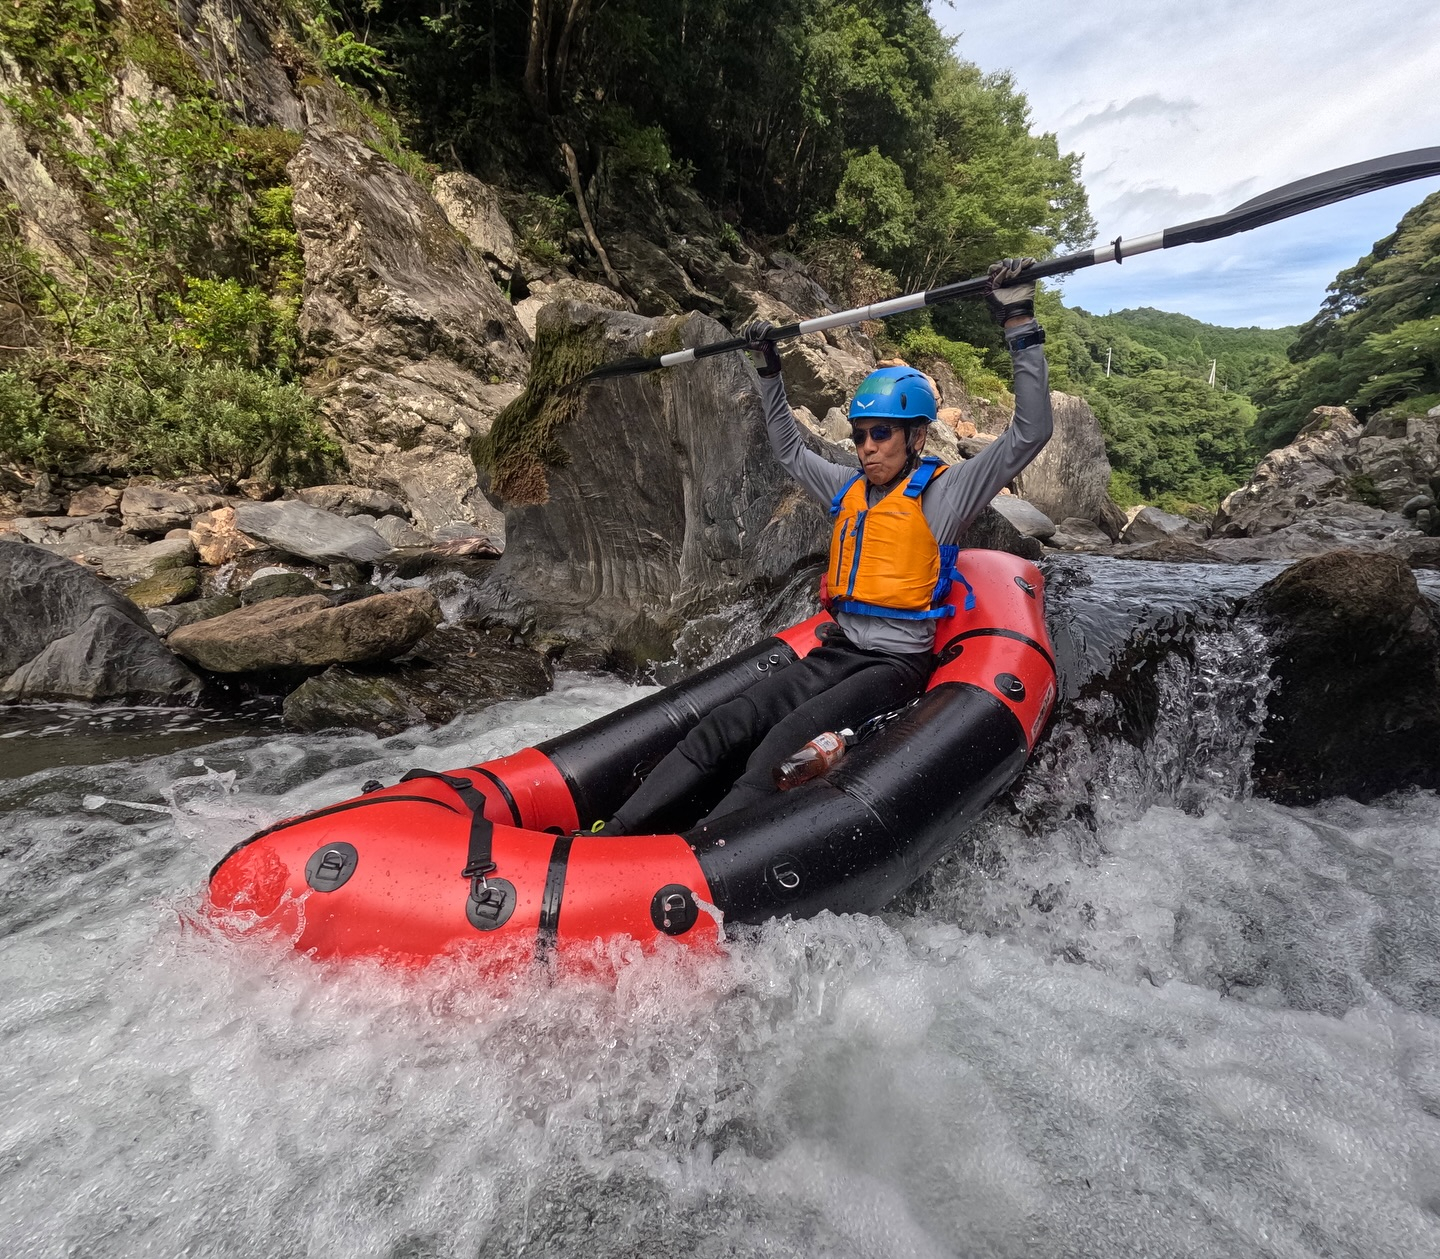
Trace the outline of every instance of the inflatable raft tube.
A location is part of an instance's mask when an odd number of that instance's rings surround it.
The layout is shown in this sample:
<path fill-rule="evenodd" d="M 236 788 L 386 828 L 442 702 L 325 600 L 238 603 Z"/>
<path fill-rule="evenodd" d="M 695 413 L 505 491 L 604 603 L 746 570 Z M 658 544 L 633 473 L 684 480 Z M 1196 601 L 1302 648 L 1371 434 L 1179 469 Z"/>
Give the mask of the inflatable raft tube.
<path fill-rule="evenodd" d="M 964 551 L 959 562 L 977 597 L 970 612 L 958 587 L 955 616 L 937 622 L 937 666 L 924 695 L 877 733 L 859 742 L 828 775 L 708 825 L 634 837 L 592 837 L 572 832 L 611 815 L 655 763 L 709 712 L 766 674 L 806 655 L 823 638 L 829 615 L 815 616 L 671 687 L 567 734 L 500 759 L 447 772 L 413 771 L 391 787 L 369 783 L 361 796 L 277 823 L 238 845 L 211 872 L 209 904 L 233 922 L 264 922 L 289 935 L 297 949 L 321 957 L 379 956 L 420 961 L 478 945 L 508 958 L 624 934 L 646 944 L 664 937 L 699 947 L 715 945 L 715 923 L 758 923 L 774 916 L 877 911 L 919 877 L 1021 771 L 1055 703 L 1057 677 L 1043 613 L 1043 577 L 1032 564 L 999 551 Z M 702 817 L 713 800 L 689 801 L 689 818 Z"/>

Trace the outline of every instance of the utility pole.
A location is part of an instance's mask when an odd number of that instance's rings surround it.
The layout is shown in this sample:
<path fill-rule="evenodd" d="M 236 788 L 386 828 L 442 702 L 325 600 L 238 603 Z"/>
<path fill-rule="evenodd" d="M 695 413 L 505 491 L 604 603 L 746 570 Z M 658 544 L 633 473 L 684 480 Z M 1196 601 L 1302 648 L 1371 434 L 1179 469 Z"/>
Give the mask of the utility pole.
<path fill-rule="evenodd" d="M 1111 358 L 1112 352 L 1111 348 L 1107 347 L 1106 367 L 1105 372 L 1106 377 L 1109 378 L 1111 374 Z"/>
<path fill-rule="evenodd" d="M 1218 360 L 1212 358 L 1212 362 L 1209 374 L 1208 383 L 1210 387 L 1214 388 L 1216 384 L 1216 367 Z"/>

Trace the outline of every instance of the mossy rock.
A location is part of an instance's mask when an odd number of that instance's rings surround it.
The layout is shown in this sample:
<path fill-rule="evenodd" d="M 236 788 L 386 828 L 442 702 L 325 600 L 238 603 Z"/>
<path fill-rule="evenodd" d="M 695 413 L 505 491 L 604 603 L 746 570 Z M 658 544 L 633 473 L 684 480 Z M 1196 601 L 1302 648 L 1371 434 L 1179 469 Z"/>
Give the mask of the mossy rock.
<path fill-rule="evenodd" d="M 198 568 L 191 566 L 165 568 L 131 587 L 126 592 L 128 598 L 141 609 L 154 609 L 194 599 L 200 591 L 200 574 Z"/>
<path fill-rule="evenodd" d="M 246 606 L 274 598 L 302 596 L 319 593 L 319 587 L 304 574 L 292 572 L 269 574 L 255 579 L 240 593 L 240 602 Z"/>
<path fill-rule="evenodd" d="M 539 326 L 524 389 L 520 395 L 499 413 L 488 433 L 476 437 L 471 444 L 471 455 L 479 470 L 489 475 L 491 490 L 511 504 L 543 504 L 549 497 L 546 468 L 564 466 L 569 459 L 559 439 L 559 431 L 579 414 L 585 389 L 584 377 L 604 359 L 603 333 L 599 321 Z"/>

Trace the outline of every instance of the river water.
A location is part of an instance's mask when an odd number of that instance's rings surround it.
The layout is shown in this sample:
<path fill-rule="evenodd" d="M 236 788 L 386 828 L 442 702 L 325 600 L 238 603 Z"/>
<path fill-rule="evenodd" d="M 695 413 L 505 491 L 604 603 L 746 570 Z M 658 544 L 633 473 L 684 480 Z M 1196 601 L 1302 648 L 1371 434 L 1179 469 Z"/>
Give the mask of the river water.
<path fill-rule="evenodd" d="M 0 1237 L 15 1256 L 857 1256 L 1432 1256 L 1440 1253 L 1440 799 L 1425 793 L 1291 810 L 1248 797 L 1245 769 L 1264 704 L 1264 640 L 1217 609 L 1265 573 L 1068 562 L 1052 570 L 1058 650 L 1071 682 L 1066 709 L 1025 778 L 943 865 L 883 915 L 772 923 L 706 958 L 608 945 L 608 981 L 558 979 L 542 968 L 481 980 L 459 961 L 404 975 L 361 964 L 320 965 L 270 941 L 217 937 L 195 915 L 210 866 L 237 840 L 269 821 L 354 794 L 364 780 L 496 757 L 590 719 L 642 693 L 613 679 L 561 674 L 553 694 L 394 739 L 156 727 L 154 744 L 107 743 L 76 713 L 31 714 L 46 729 L 75 725 L 70 754 L 0 782 Z M 1147 677 L 1143 712 L 1113 682 L 1117 670 Z M 1149 649 L 1184 638 L 1183 653 Z"/>

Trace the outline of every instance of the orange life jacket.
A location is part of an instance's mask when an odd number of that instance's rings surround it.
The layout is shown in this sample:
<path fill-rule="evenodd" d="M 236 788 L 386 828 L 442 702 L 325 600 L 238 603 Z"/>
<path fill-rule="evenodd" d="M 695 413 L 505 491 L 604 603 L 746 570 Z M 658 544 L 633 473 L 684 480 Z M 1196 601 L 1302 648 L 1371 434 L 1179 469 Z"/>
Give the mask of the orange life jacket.
<path fill-rule="evenodd" d="M 921 620 L 953 616 L 955 608 L 947 602 L 952 582 L 958 579 L 967 588 L 966 609 L 974 608 L 973 592 L 954 566 L 958 546 L 939 546 L 924 516 L 920 499 L 925 488 L 947 467 L 933 457 L 925 457 L 903 487 L 894 488 L 872 507 L 868 505 L 864 475 L 858 473 L 832 500 L 833 527 L 825 586 L 829 611 L 910 620 Z"/>

